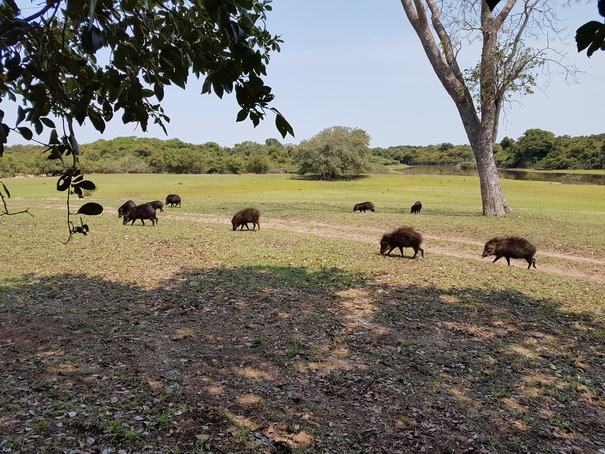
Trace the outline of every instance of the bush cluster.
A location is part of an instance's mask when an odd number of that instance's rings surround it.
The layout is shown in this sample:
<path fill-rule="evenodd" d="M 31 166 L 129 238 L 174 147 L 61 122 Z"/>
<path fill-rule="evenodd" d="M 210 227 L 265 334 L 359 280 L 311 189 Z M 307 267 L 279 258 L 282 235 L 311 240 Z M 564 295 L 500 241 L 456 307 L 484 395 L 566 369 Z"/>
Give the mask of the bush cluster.
<path fill-rule="evenodd" d="M 267 139 L 264 144 L 246 141 L 227 148 L 211 142 L 199 145 L 182 142 L 178 139 L 164 140 L 151 138 L 121 137 L 110 140 L 101 140 L 81 146 L 81 167 L 83 173 L 223 173 L 227 174 L 283 172 L 294 173 L 317 173 L 325 170 L 329 156 L 342 158 L 328 170 L 333 173 L 362 173 L 366 171 L 380 172 L 394 164 L 419 165 L 474 165 L 474 156 L 470 146 L 447 143 L 425 146 L 402 145 L 385 148 L 369 148 L 366 156 L 356 152 L 357 134 L 367 143 L 370 137 L 362 131 L 336 127 L 324 131 L 309 141 L 303 141 L 301 145 L 283 144 L 276 139 Z M 516 140 L 505 137 L 494 149 L 496 163 L 499 167 L 545 169 L 605 169 L 605 134 L 584 137 L 556 136 L 550 132 L 531 128 Z M 59 161 L 49 159 L 44 147 L 35 145 L 12 145 L 0 160 L 0 177 L 23 175 L 58 175 L 64 172 Z M 324 135 L 343 131 L 348 142 L 339 136 L 338 147 L 326 146 Z M 343 150 L 343 143 L 354 143 L 349 151 Z M 344 165 L 350 159 L 350 166 Z M 315 154 L 308 152 L 310 147 Z"/>

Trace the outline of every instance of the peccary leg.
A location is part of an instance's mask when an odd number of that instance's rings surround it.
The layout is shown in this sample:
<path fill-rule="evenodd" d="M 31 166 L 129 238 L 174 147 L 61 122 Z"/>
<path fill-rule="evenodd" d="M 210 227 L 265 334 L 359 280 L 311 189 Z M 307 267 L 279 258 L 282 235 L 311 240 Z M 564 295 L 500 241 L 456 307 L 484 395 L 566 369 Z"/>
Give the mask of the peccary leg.
<path fill-rule="evenodd" d="M 502 256 L 498 255 L 496 255 L 496 257 L 493 261 L 492 263 L 494 263 L 499 260 Z"/>
<path fill-rule="evenodd" d="M 401 254 L 402 258 L 403 256 L 404 258 L 403 247 L 399 247 Z"/>
<path fill-rule="evenodd" d="M 510 265 L 510 258 L 507 256 L 505 256 L 505 258 L 508 264 L 509 267 Z"/>

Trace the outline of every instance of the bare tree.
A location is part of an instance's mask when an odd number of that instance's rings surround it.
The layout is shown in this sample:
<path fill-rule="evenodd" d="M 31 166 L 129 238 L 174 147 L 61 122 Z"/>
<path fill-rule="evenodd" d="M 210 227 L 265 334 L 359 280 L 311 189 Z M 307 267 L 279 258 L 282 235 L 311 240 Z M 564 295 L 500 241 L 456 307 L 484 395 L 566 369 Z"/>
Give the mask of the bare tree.
<path fill-rule="evenodd" d="M 546 43 L 557 34 L 552 9 L 547 0 L 506 0 L 499 11 L 493 11 L 485 0 L 461 0 L 457 2 L 430 0 L 401 0 L 404 11 L 417 34 L 425 52 L 439 80 L 455 103 L 476 159 L 479 175 L 484 215 L 500 216 L 512 211 L 502 190 L 493 154 L 493 149 L 497 136 L 499 122 L 503 107 L 514 93 L 531 93 L 536 83 L 536 68 L 550 62 L 561 63 L 561 55 L 549 48 L 535 49 L 527 46 L 526 41 L 537 37 L 538 33 L 546 34 Z M 475 68 L 464 71 L 459 65 L 458 55 L 463 43 L 474 43 L 476 39 L 481 41 L 481 54 L 479 62 Z"/>

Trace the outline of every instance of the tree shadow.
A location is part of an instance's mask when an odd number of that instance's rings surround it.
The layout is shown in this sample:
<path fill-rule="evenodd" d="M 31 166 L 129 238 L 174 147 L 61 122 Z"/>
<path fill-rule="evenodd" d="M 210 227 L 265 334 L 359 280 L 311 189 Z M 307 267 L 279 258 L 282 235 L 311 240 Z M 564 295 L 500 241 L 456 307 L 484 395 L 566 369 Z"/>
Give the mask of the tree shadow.
<path fill-rule="evenodd" d="M 605 439 L 605 411 L 603 403 L 605 325 L 586 314 L 564 312 L 556 301 L 533 298 L 514 290 L 442 289 L 432 286 L 385 285 L 336 267 L 313 271 L 300 267 L 274 266 L 244 266 L 234 269 L 186 269 L 149 288 L 71 273 L 43 278 L 28 276 L 0 287 L 0 356 L 4 373 L 0 379 L 0 435 L 5 447 L 21 452 L 62 452 L 87 446 L 99 452 L 111 447 L 138 451 L 153 445 L 158 451 L 276 452 L 285 446 L 315 452 L 599 452 Z"/>

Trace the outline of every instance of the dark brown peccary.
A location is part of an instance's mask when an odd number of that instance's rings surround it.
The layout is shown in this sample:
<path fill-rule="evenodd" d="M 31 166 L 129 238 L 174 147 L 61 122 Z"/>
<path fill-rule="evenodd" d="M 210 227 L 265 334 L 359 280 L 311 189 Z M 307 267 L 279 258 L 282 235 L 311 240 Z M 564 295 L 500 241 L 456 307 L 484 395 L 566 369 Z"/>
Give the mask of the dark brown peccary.
<path fill-rule="evenodd" d="M 240 225 L 242 231 L 244 226 L 249 230 L 248 223 L 253 223 L 253 231 L 257 225 L 260 231 L 260 224 L 259 220 L 260 216 L 260 212 L 254 208 L 245 208 L 234 215 L 232 219 L 232 229 L 235 231 Z"/>
<path fill-rule="evenodd" d="M 135 202 L 131 200 L 129 200 L 123 204 L 118 210 L 118 217 L 122 217 L 125 213 L 136 206 Z"/>
<path fill-rule="evenodd" d="M 160 200 L 156 200 L 156 201 L 149 202 L 149 203 L 154 209 L 159 210 L 163 213 L 163 209 L 164 205 Z"/>
<path fill-rule="evenodd" d="M 513 236 L 509 237 L 495 237 L 486 242 L 482 256 L 484 258 L 488 256 L 495 255 L 496 257 L 492 263 L 494 263 L 502 257 L 504 257 L 510 267 L 510 259 L 525 259 L 528 263 L 528 269 L 530 269 L 532 265 L 536 269 L 534 256 L 536 252 L 536 247 L 527 240 L 520 237 Z"/>
<path fill-rule="evenodd" d="M 420 213 L 421 209 L 422 209 L 422 205 L 420 201 L 417 201 L 412 205 L 410 213 L 414 214 L 415 213 Z"/>
<path fill-rule="evenodd" d="M 145 219 L 152 221 L 152 225 L 155 225 L 158 221 L 155 208 L 148 203 L 140 205 L 136 206 L 125 213 L 123 223 L 124 225 L 131 221 L 132 221 L 132 226 L 136 220 L 140 219 L 143 225 Z"/>
<path fill-rule="evenodd" d="M 421 254 L 424 258 L 424 251 L 420 246 L 423 240 L 422 235 L 412 227 L 406 226 L 402 226 L 389 233 L 384 234 L 380 242 L 381 248 L 380 253 L 390 256 L 391 251 L 396 248 L 400 248 L 401 255 L 403 258 L 403 247 L 409 247 L 413 248 L 415 252 L 413 258 L 415 258 L 419 250 Z"/>
<path fill-rule="evenodd" d="M 359 203 L 355 205 L 353 211 L 365 212 L 367 210 L 374 212 L 375 210 L 374 204 L 371 202 L 362 202 L 364 203 Z"/>
<path fill-rule="evenodd" d="M 176 206 L 181 207 L 181 198 L 179 195 L 175 194 L 169 194 L 166 198 L 166 205 L 168 205 L 172 207 Z"/>

